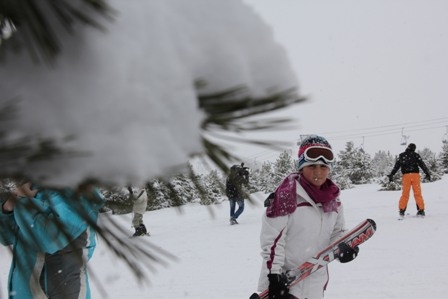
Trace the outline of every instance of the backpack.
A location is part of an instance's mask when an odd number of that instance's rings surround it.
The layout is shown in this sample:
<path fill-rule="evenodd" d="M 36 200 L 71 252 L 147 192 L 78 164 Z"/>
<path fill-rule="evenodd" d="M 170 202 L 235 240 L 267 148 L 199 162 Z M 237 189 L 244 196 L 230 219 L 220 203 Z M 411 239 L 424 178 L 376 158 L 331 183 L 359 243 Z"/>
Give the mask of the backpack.
<path fill-rule="evenodd" d="M 247 186 L 249 182 L 249 172 L 247 167 L 244 167 L 244 163 L 241 163 L 241 165 L 234 165 L 230 168 L 230 172 L 226 180 L 226 195 L 230 198 L 242 198 L 244 194 L 242 189 L 243 185 Z"/>

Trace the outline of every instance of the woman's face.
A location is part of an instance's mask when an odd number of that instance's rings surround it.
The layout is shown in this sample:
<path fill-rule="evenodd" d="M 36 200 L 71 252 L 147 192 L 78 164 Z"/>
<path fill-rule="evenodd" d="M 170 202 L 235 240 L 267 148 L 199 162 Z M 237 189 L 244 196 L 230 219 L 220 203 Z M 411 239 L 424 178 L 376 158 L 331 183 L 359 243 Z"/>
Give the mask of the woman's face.
<path fill-rule="evenodd" d="M 330 170 L 329 166 L 320 164 L 316 164 L 312 165 L 308 165 L 301 169 L 301 172 L 304 178 L 314 186 L 318 188 L 320 188 L 325 182 L 327 178 L 330 171 Z"/>

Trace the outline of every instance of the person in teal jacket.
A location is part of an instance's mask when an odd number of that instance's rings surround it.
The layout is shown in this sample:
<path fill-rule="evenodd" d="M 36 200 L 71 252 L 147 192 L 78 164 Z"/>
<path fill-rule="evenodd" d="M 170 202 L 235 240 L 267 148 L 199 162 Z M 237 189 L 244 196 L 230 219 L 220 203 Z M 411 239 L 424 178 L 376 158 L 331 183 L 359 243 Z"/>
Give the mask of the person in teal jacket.
<path fill-rule="evenodd" d="M 15 299 L 85 299 L 90 299 L 90 294 L 86 263 L 92 256 L 96 245 L 95 228 L 99 210 L 104 204 L 104 198 L 98 189 L 90 186 L 82 193 L 68 189 L 60 190 L 40 188 L 27 181 L 14 189 L 10 197 L 2 203 L 0 214 L 0 243 L 7 246 L 11 246 L 13 256 L 8 281 L 8 299 Z"/>

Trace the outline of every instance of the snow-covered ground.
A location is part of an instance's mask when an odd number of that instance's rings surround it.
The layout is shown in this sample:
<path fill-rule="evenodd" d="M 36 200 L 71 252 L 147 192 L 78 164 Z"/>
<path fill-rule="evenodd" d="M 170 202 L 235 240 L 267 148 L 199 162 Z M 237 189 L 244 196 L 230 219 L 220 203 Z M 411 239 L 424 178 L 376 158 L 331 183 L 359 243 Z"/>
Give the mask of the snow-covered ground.
<path fill-rule="evenodd" d="M 90 263 L 93 298 L 121 299 L 126 298 L 187 298 L 202 299 L 247 298 L 255 291 L 261 262 L 258 241 L 260 226 L 260 217 L 263 212 L 261 203 L 264 198 L 260 196 L 258 206 L 247 204 L 239 225 L 232 226 L 228 224 L 228 202 L 209 208 L 195 204 L 187 205 L 180 210 L 173 208 L 145 213 L 145 221 L 151 232 L 151 236 L 134 239 L 123 236 L 124 240 L 140 242 L 151 251 L 160 247 L 177 257 L 169 260 L 167 265 L 154 265 L 156 272 L 149 272 L 150 284 L 138 283 L 124 264 L 115 257 L 101 240 Z M 425 219 L 413 217 L 415 213 L 415 204 L 412 195 L 407 209 L 411 215 L 403 221 L 397 221 L 397 207 L 400 191 L 382 192 L 376 184 L 364 185 L 342 192 L 342 199 L 345 204 L 347 227 L 352 227 L 365 218 L 373 218 L 377 224 L 377 232 L 368 242 L 360 246 L 360 254 L 356 260 L 347 264 L 335 262 L 330 265 L 330 281 L 325 297 L 335 299 L 387 299 L 396 298 L 419 299 L 423 298 L 442 299 L 448 295 L 448 261 L 446 257 L 448 229 L 447 221 L 448 209 L 448 196 L 446 192 L 448 176 L 444 176 L 442 180 L 422 185 L 427 215 Z M 6 298 L 5 288 L 10 259 L 9 254 L 3 246 L 0 250 L 0 266 L 1 298 Z M 113 216 L 132 232 L 130 225 L 130 215 Z M 94 282 L 93 275 L 98 281 Z"/>

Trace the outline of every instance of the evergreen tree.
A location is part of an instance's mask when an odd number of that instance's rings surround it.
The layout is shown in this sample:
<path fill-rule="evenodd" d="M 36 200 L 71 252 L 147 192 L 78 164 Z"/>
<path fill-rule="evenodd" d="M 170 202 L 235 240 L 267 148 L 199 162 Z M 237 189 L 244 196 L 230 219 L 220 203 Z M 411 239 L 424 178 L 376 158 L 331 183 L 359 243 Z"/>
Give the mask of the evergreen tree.
<path fill-rule="evenodd" d="M 225 195 L 225 189 L 224 185 L 223 180 L 219 175 L 217 170 L 212 170 L 208 175 L 204 176 L 202 182 L 205 189 L 207 193 L 206 200 L 202 200 L 200 204 L 208 205 L 216 203 L 222 202 Z"/>
<path fill-rule="evenodd" d="M 107 0 L 83 0 L 79 1 L 61 0 L 45 0 L 41 1 L 0 1 L 0 61 L 4 62 L 17 55 L 28 61 L 29 56 L 36 63 L 44 62 L 55 69 L 67 62 L 55 60 L 67 49 L 79 46 L 65 41 L 64 36 L 81 34 L 91 26 L 110 34 L 107 30 L 120 12 L 109 6 Z M 226 91 L 209 89 L 204 93 L 197 85 L 197 105 L 204 112 L 201 127 L 197 129 L 202 133 L 201 140 L 204 152 L 223 172 L 227 172 L 226 161 L 235 157 L 211 140 L 217 140 L 209 137 L 213 134 L 232 131 L 237 132 L 248 130 L 272 128 L 288 122 L 283 119 L 253 121 L 252 117 L 289 106 L 304 100 L 298 96 L 294 88 L 274 93 L 265 98 L 255 99 L 245 93 L 246 89 L 237 87 Z M 1 158 L 0 177 L 5 178 L 13 174 L 24 175 L 18 172 L 29 167 L 33 162 L 45 166 L 45 161 L 61 161 L 61 156 L 75 154 L 62 145 L 53 140 L 32 140 L 29 136 L 12 144 L 11 138 L 6 138 L 6 126 L 0 127 Z M 207 199 L 207 194 L 201 185 L 197 176 L 192 175 L 189 180 L 180 175 L 169 182 L 158 178 L 148 177 L 149 182 L 147 186 L 149 200 L 148 209 L 156 209 L 172 206 L 178 206 L 199 196 L 202 201 Z M 126 205 L 130 204 L 124 192 L 103 186 L 109 200 L 122 201 Z M 112 248 L 119 257 L 133 256 L 139 250 L 124 242 L 121 248 Z M 139 271 L 142 261 L 135 266 L 133 260 L 124 259 L 141 279 L 144 274 Z M 10 107 L 2 105 L 0 111 L 2 121 L 6 119 L 4 115 L 11 116 Z M 57 107 L 63 109 L 65 97 L 60 97 Z M 218 189 L 211 186 L 212 199 Z M 269 146 L 269 142 L 256 141 L 257 144 Z M 154 255 L 150 262 L 158 261 Z M 121 61 L 119 57 L 111 62 Z M 179 146 L 179 150 L 188 151 Z M 191 185 L 198 189 L 191 190 Z M 147 30 L 143 27 L 136 30 Z M 44 137 L 46 132 L 40 132 Z M 86 178 L 80 177 L 80 182 Z M 155 70 L 148 70 L 149 74 Z M 68 85 L 73 83 L 68 81 Z"/>
<path fill-rule="evenodd" d="M 294 171 L 294 162 L 292 158 L 290 153 L 287 151 L 283 151 L 279 156 L 273 165 L 273 179 L 272 183 L 276 186 L 279 185 L 282 180 L 289 174 Z"/>
<path fill-rule="evenodd" d="M 148 205 L 147 209 L 150 210 L 156 210 L 169 207 L 171 206 L 171 203 L 167 195 L 169 193 L 167 188 L 163 181 L 158 178 L 156 178 L 147 183 L 148 197 Z"/>
<path fill-rule="evenodd" d="M 170 182 L 174 187 L 174 189 L 179 196 L 182 203 L 186 203 L 191 202 L 199 198 L 200 197 L 198 192 L 193 183 L 192 184 L 192 179 L 187 175 L 181 173 L 172 178 Z M 167 194 L 164 195 L 167 196 Z"/>
<path fill-rule="evenodd" d="M 73 33 L 76 24 L 80 23 L 94 27 L 98 29 L 104 29 L 105 20 L 111 21 L 112 17 L 116 13 L 113 8 L 109 6 L 107 0 L 82 0 L 75 4 L 72 1 L 66 0 L 55 1 L 48 0 L 44 1 L 0 1 L 0 46 L 0 60 L 5 59 L 6 53 L 26 50 L 34 61 L 38 62 L 42 60 L 51 63 L 58 54 L 62 51 L 61 36 L 57 34 L 54 26 L 59 26 L 64 29 L 67 33 Z M 11 28 L 7 38 L 2 33 L 6 25 Z M 48 16 L 51 14 L 54 20 Z"/>
<path fill-rule="evenodd" d="M 442 152 L 439 155 L 439 159 L 442 169 L 444 173 L 448 173 L 448 140 L 443 140 L 442 148 Z"/>
<path fill-rule="evenodd" d="M 329 179 L 330 178 L 338 185 L 341 190 L 349 189 L 353 188 L 353 184 L 349 178 L 349 171 L 343 167 L 341 163 L 338 163 L 337 160 L 335 164 L 334 162 L 333 168 L 329 175 Z"/>
<path fill-rule="evenodd" d="M 102 194 L 106 197 L 106 207 L 111 210 L 112 210 L 113 214 L 126 214 L 132 212 L 132 207 L 133 203 L 130 199 L 129 192 L 126 187 L 113 186 L 109 186 L 111 187 L 101 189 Z"/>
<path fill-rule="evenodd" d="M 431 175 L 431 181 L 435 181 L 440 180 L 444 173 L 443 168 L 436 156 L 437 155 L 428 148 L 423 148 L 423 150 L 419 151 L 418 152 L 424 162 L 430 171 Z M 422 181 L 425 181 L 425 175 L 421 176 Z"/>
<path fill-rule="evenodd" d="M 262 165 L 260 170 L 257 173 L 257 179 L 256 183 L 258 187 L 258 190 L 263 192 L 266 193 L 270 193 L 274 191 L 276 187 L 274 183 L 273 164 L 269 161 L 265 161 Z"/>
<path fill-rule="evenodd" d="M 378 182 L 380 186 L 380 191 L 396 191 L 401 190 L 401 185 L 402 187 L 401 180 L 402 176 L 400 175 L 398 179 L 394 179 L 394 181 L 390 182 L 388 177 L 383 177 L 378 179 Z"/>
<path fill-rule="evenodd" d="M 390 173 L 398 158 L 398 156 L 393 157 L 393 159 L 391 155 L 391 163 L 388 167 L 384 169 L 384 172 L 386 176 L 379 176 L 378 178 L 378 182 L 380 185 L 380 191 L 396 191 L 401 190 L 402 182 L 402 175 L 400 171 L 397 172 L 395 176 L 393 181 L 391 182 L 387 176 Z M 390 158 L 384 157 L 385 161 L 386 161 Z M 387 164 L 383 162 L 385 166 Z"/>
<path fill-rule="evenodd" d="M 395 162 L 395 158 L 391 155 L 389 151 L 381 151 L 381 150 L 376 153 L 375 154 L 371 162 L 371 166 L 373 174 L 373 176 L 379 178 L 383 178 L 387 175 L 388 175 Z"/>
<path fill-rule="evenodd" d="M 347 142 L 346 146 L 345 151 L 340 151 L 339 156 L 339 162 L 337 162 L 337 171 L 341 171 L 340 175 L 346 175 L 350 180 L 354 184 L 362 184 L 369 183 L 373 176 L 373 171 L 371 167 L 371 160 L 370 155 L 366 153 L 362 148 L 355 148 L 353 142 Z"/>
<path fill-rule="evenodd" d="M 250 174 L 249 184 L 248 187 L 249 193 L 254 193 L 260 191 L 260 183 L 261 185 L 260 178 L 260 169 L 251 169 Z"/>

